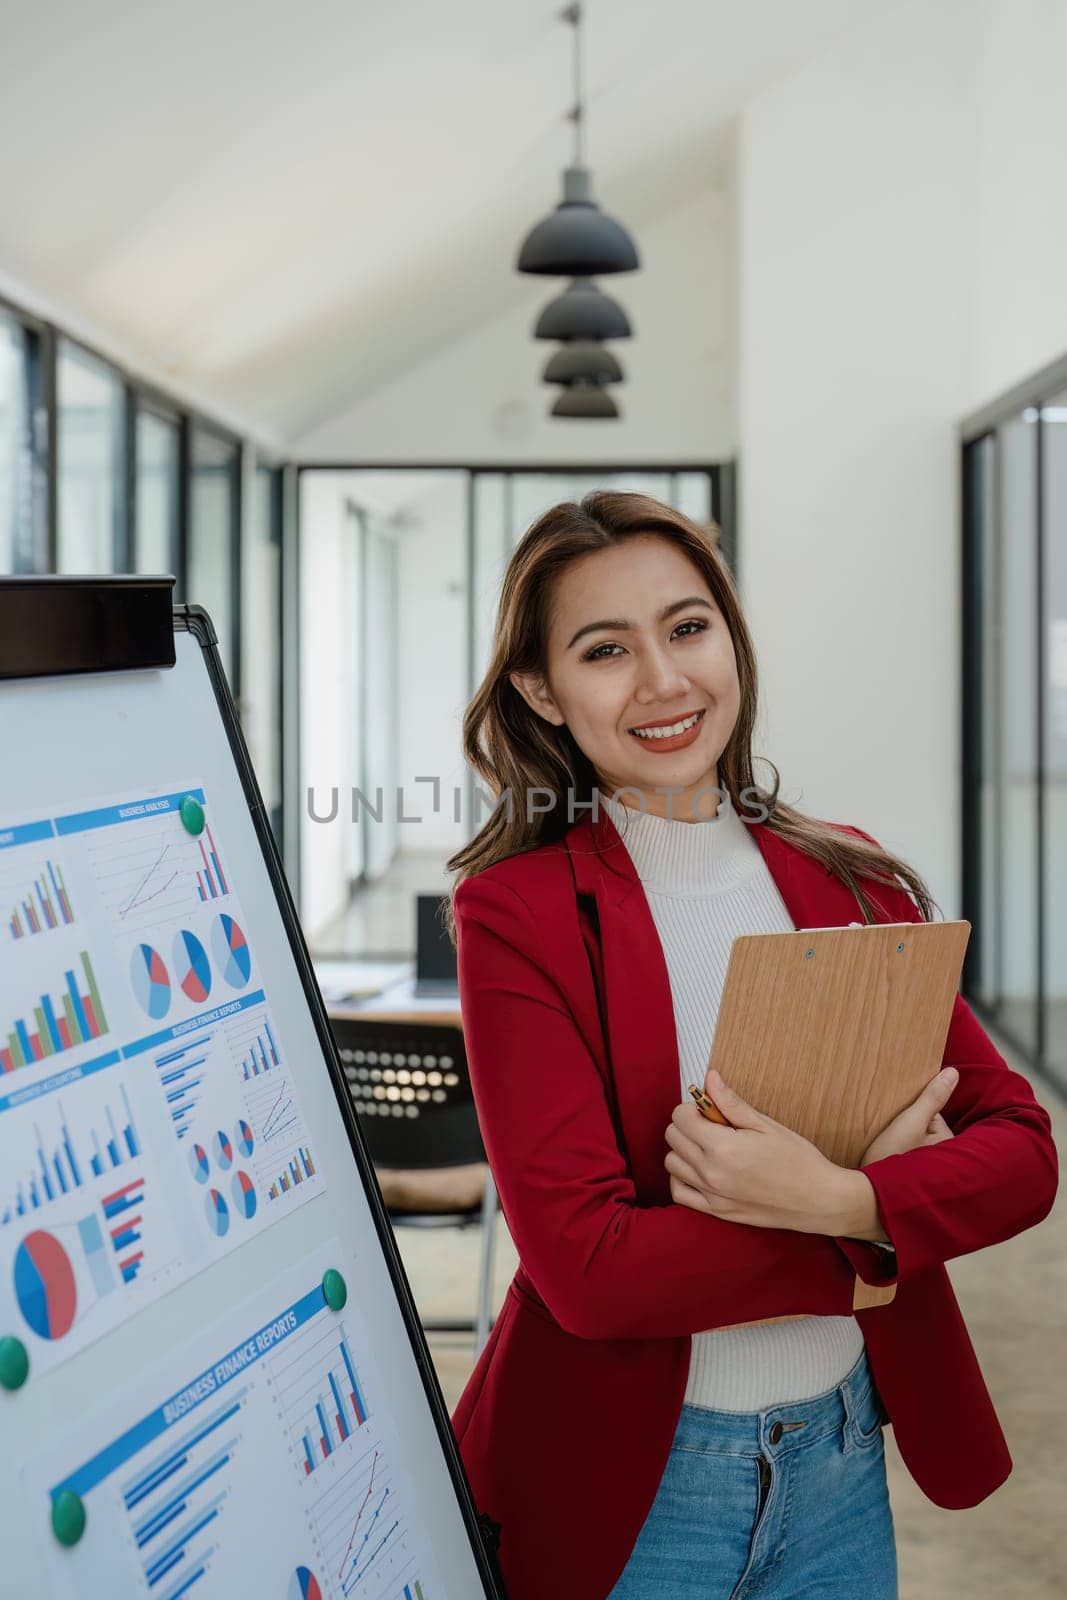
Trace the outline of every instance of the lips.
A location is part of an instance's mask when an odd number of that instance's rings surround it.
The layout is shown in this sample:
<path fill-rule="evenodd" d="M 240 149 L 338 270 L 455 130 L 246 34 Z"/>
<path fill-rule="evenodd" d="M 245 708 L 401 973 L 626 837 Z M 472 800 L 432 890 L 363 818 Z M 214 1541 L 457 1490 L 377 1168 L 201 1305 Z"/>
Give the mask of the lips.
<path fill-rule="evenodd" d="M 704 708 L 694 708 L 678 715 L 634 726 L 628 730 L 631 734 L 673 726 L 687 721 L 694 716 L 701 720 L 705 713 Z"/>

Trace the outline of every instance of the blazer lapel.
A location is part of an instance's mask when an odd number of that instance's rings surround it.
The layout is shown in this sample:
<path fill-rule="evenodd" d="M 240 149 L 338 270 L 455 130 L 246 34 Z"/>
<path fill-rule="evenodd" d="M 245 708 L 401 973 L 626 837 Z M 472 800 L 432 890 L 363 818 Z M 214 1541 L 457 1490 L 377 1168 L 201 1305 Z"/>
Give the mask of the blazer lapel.
<path fill-rule="evenodd" d="M 605 807 L 595 822 L 587 816 L 573 825 L 565 836 L 577 894 L 595 899 L 598 928 L 590 952 L 598 985 L 610 1076 L 614 1085 L 621 1131 L 639 1200 L 647 1205 L 670 1202 L 669 1177 L 663 1165 L 666 1152 L 665 1131 L 682 1096 L 673 996 L 661 942 L 636 868 Z M 820 865 L 758 823 L 747 822 L 796 928 L 843 924 L 854 918 L 856 902 L 843 885 Z"/>

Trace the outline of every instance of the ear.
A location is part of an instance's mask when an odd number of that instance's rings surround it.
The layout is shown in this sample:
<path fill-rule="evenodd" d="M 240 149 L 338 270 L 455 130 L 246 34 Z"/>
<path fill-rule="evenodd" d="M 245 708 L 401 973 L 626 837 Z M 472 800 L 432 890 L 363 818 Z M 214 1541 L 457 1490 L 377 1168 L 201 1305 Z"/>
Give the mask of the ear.
<path fill-rule="evenodd" d="M 538 715 L 557 726 L 563 725 L 565 719 L 549 689 L 542 673 L 513 671 L 509 675 L 511 683 Z"/>

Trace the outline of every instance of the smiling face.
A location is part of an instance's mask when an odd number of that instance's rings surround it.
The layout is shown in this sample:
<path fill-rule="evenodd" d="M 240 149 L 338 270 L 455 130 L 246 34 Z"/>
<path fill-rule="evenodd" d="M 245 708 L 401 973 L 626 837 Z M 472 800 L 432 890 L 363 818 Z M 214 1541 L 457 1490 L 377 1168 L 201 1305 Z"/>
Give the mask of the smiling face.
<path fill-rule="evenodd" d="M 547 641 L 547 682 L 536 674 L 512 672 L 511 681 L 538 714 L 556 725 L 565 725 L 596 771 L 599 788 L 609 795 L 624 787 L 636 792 L 620 796 L 620 802 L 683 821 L 715 816 L 718 761 L 732 733 L 741 704 L 735 650 L 726 622 L 701 572 L 665 538 L 643 534 L 570 563 L 556 582 Z M 674 728 L 685 725 L 669 737 L 641 736 L 634 729 Z M 656 793 L 656 785 L 678 790 L 674 795 Z"/>

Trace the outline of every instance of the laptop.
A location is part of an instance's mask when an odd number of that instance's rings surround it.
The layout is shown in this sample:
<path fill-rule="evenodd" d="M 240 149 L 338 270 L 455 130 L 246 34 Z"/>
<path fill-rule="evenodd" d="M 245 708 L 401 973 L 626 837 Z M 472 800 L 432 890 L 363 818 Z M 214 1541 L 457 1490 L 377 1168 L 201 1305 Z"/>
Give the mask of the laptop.
<path fill-rule="evenodd" d="M 457 999 L 459 994 L 455 951 L 448 937 L 442 922 L 443 897 L 436 894 L 427 895 L 419 894 L 416 898 L 416 970 L 414 992 L 415 998 L 434 998 Z"/>

